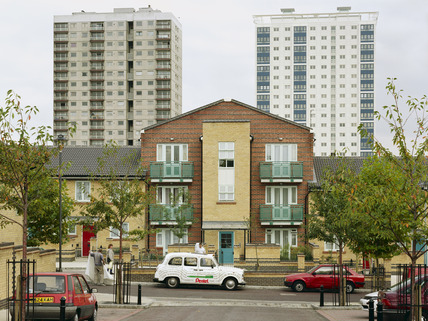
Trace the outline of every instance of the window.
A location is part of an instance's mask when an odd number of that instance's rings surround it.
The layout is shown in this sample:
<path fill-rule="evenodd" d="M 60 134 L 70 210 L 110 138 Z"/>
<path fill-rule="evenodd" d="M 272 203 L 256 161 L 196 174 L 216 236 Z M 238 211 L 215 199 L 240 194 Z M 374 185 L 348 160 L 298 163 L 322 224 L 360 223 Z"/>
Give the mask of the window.
<path fill-rule="evenodd" d="M 235 184 L 234 153 L 235 148 L 234 142 L 218 142 L 218 162 L 219 166 L 218 177 L 218 197 L 219 201 L 230 201 L 234 200 L 234 182 Z"/>
<path fill-rule="evenodd" d="M 118 239 L 120 237 L 120 233 L 119 229 L 112 227 L 110 227 L 110 238 Z M 129 227 L 129 223 L 125 222 L 122 225 L 122 236 L 124 237 L 128 237 Z"/>
<path fill-rule="evenodd" d="M 176 236 L 174 234 L 172 230 L 168 229 L 158 229 L 158 231 L 156 234 L 156 247 L 159 247 L 163 248 L 163 255 L 167 254 L 168 249 L 168 245 L 173 244 L 182 243 L 186 243 L 188 242 L 187 229 L 183 230 L 185 234 L 182 239 L 180 239 Z"/>
<path fill-rule="evenodd" d="M 157 161 L 176 162 L 183 161 L 187 161 L 188 159 L 188 145 L 186 144 L 158 144 L 157 147 Z"/>
<path fill-rule="evenodd" d="M 89 202 L 90 200 L 90 190 L 91 186 L 89 181 L 77 181 L 75 184 L 75 199 L 80 202 Z"/>
<path fill-rule="evenodd" d="M 287 206 L 290 204 L 297 204 L 297 187 L 293 186 L 289 187 L 275 187 L 271 186 L 273 187 L 266 187 L 266 204 L 270 204 L 278 206 Z"/>
<path fill-rule="evenodd" d="M 232 142 L 220 142 L 219 145 L 219 167 L 234 167 L 234 143 Z"/>
<path fill-rule="evenodd" d="M 292 247 L 297 247 L 298 244 L 297 239 L 297 229 L 267 229 L 266 231 L 265 238 L 265 242 L 269 244 L 279 244 L 283 250 L 285 248 L 285 252 L 289 252 L 291 246 Z"/>
<path fill-rule="evenodd" d="M 325 242 L 324 245 L 324 250 L 326 251 L 330 251 L 335 252 L 339 251 L 339 247 L 335 242 L 331 243 L 333 242 Z"/>
<path fill-rule="evenodd" d="M 184 200 L 184 196 L 187 192 L 187 187 L 171 186 L 161 186 L 157 188 L 157 202 L 158 204 L 169 205 L 176 205 L 183 204 Z"/>
<path fill-rule="evenodd" d="M 266 147 L 265 160 L 268 162 L 278 162 L 293 161 L 297 161 L 297 144 L 267 144 Z"/>
<path fill-rule="evenodd" d="M 76 226 L 76 224 L 70 224 L 69 227 L 68 231 L 68 235 L 77 235 Z"/>

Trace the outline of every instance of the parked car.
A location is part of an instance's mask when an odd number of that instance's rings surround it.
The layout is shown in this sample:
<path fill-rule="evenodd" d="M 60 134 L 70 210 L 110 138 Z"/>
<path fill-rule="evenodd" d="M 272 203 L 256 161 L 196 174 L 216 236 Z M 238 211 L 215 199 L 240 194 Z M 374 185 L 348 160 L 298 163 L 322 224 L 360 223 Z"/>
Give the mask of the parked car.
<path fill-rule="evenodd" d="M 166 255 L 162 263 L 157 266 L 154 278 L 154 282 L 160 282 L 164 283 L 170 288 L 175 288 L 182 284 L 209 285 L 218 285 L 223 286 L 228 290 L 234 290 L 239 285 L 245 285 L 244 276 L 244 270 L 239 268 L 220 266 L 212 255 L 206 255 L 187 253 L 171 253 Z"/>
<path fill-rule="evenodd" d="M 367 294 L 359 300 L 363 310 L 368 311 L 369 311 L 369 301 L 372 300 L 373 300 L 374 304 L 374 311 L 378 310 L 377 309 L 378 299 L 378 291 L 374 292 L 372 292 Z"/>
<path fill-rule="evenodd" d="M 60 316 L 60 299 L 65 296 L 65 319 L 74 321 L 83 320 L 87 320 L 95 321 L 97 317 L 98 304 L 95 295 L 97 289 L 91 289 L 83 275 L 72 273 L 38 273 L 29 275 L 27 284 L 28 292 L 28 299 L 34 302 L 34 311 L 31 303 L 26 313 L 28 317 L 32 319 L 49 320 L 59 320 Z M 11 302 L 10 312 L 13 317 L 14 311 L 14 302 Z"/>
<path fill-rule="evenodd" d="M 319 289 L 322 285 L 324 289 L 335 289 L 339 287 L 339 265 L 323 264 L 315 267 L 305 273 L 300 273 L 287 275 L 284 280 L 284 285 L 291 288 L 297 292 L 301 292 L 307 289 Z M 357 273 L 344 265 L 343 270 L 343 274 L 346 278 L 346 293 L 352 293 L 355 288 L 360 288 L 364 286 L 364 275 Z"/>
<path fill-rule="evenodd" d="M 383 321 L 395 321 L 408 320 L 411 303 L 411 280 L 409 279 L 404 280 L 404 281 L 385 291 L 379 291 L 379 297 L 381 298 L 383 306 Z M 421 290 L 422 320 L 426 320 L 428 317 L 428 275 L 418 275 L 415 280 L 417 284 L 421 286 Z"/>

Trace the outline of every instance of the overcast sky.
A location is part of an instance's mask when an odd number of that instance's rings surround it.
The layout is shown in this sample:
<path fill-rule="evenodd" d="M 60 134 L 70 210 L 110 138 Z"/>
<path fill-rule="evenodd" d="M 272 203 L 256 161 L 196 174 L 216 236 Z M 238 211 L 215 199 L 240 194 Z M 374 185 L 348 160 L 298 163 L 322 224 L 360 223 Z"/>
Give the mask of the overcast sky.
<path fill-rule="evenodd" d="M 346 1 L 326 0 L 301 0 L 297 1 L 257 0 L 162 0 L 143 1 L 125 0 L 0 0 L 0 42 L 1 46 L 0 73 L 0 105 L 3 105 L 7 90 L 12 89 L 20 95 L 24 104 L 36 105 L 40 110 L 35 125 L 52 125 L 53 107 L 53 15 L 66 15 L 83 10 L 95 12 L 112 12 L 114 8 L 124 7 L 137 9 L 149 5 L 164 12 L 171 12 L 181 21 L 183 30 L 183 113 L 223 98 L 232 98 L 255 107 L 255 28 L 253 22 L 253 15 L 280 13 L 280 8 L 295 8 L 295 13 L 335 12 L 338 6 L 351 6 L 353 11 L 378 11 L 379 15 L 376 34 L 376 61 L 375 74 L 376 108 L 393 103 L 385 91 L 388 76 L 398 78 L 397 85 L 407 95 L 419 98 L 428 93 L 428 0 L 350 0 Z M 390 140 L 389 130 L 382 124 L 376 124 L 376 136 L 387 145 Z"/>

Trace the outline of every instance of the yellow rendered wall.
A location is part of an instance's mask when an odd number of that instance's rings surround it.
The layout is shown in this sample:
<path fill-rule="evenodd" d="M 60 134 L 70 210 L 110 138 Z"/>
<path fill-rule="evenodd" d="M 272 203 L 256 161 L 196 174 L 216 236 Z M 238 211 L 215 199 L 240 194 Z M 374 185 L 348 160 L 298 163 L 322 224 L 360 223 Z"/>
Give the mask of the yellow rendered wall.
<path fill-rule="evenodd" d="M 5 242 L 13 242 L 15 246 L 18 245 L 22 245 L 22 239 L 23 235 L 22 228 L 21 226 L 15 223 L 11 223 L 6 225 L 5 226 L 5 227 L 0 229 L 0 243 Z M 16 210 L 9 210 L 2 209 L 1 214 L 17 222 L 22 223 L 22 216 L 20 216 L 16 214 Z"/>
<path fill-rule="evenodd" d="M 208 122 L 203 124 L 203 221 L 243 221 L 249 218 L 250 210 L 250 122 Z M 219 202 L 218 197 L 218 146 L 219 142 L 235 142 L 235 200 L 231 202 Z"/>

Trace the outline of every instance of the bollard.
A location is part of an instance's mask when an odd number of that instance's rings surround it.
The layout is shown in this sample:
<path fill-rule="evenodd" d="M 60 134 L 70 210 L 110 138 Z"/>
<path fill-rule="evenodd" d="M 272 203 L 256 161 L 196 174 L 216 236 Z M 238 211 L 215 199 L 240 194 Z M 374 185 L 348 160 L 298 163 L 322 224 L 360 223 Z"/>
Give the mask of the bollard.
<path fill-rule="evenodd" d="M 64 297 L 63 296 L 60 300 L 60 321 L 65 321 L 65 306 L 66 298 Z"/>
<path fill-rule="evenodd" d="M 321 285 L 320 290 L 320 307 L 323 307 L 324 305 L 324 287 L 325 286 Z"/>
<path fill-rule="evenodd" d="M 383 305 L 381 301 L 379 301 L 379 303 L 377 305 L 377 321 L 383 321 Z"/>
<path fill-rule="evenodd" d="M 142 288 L 141 284 L 138 284 L 138 297 L 137 301 L 138 300 L 137 304 L 140 305 L 142 304 Z"/>
<path fill-rule="evenodd" d="M 371 298 L 368 303 L 369 319 L 369 321 L 374 321 L 374 302 L 372 298 Z"/>

